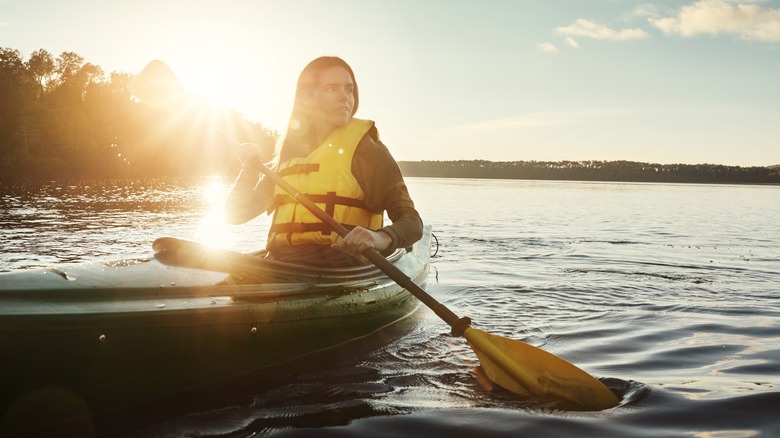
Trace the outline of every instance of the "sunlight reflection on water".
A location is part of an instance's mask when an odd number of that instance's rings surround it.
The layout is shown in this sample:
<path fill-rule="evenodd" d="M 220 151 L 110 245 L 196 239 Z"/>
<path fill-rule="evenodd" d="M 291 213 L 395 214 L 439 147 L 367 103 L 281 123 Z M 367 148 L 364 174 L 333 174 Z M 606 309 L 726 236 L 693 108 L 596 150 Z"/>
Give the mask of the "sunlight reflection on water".
<path fill-rule="evenodd" d="M 257 218 L 245 225 L 237 226 L 225 224 L 223 202 L 232 181 L 217 177 L 196 180 L 173 180 L 48 182 L 36 184 L 3 183 L 0 201 L 0 271 L 22 268 L 47 266 L 56 263 L 89 261 L 97 258 L 136 257 L 150 254 L 152 242 L 158 237 L 169 236 L 198 241 L 211 246 L 247 251 L 264 248 L 269 221 L 267 216 Z"/>
<path fill-rule="evenodd" d="M 201 196 L 204 200 L 206 209 L 205 213 L 200 221 L 195 238 L 201 242 L 208 246 L 220 248 L 229 248 L 235 245 L 234 236 L 229 232 L 229 227 L 225 222 L 225 215 L 224 200 L 228 194 L 229 188 L 220 178 L 212 178 L 200 187 Z"/>

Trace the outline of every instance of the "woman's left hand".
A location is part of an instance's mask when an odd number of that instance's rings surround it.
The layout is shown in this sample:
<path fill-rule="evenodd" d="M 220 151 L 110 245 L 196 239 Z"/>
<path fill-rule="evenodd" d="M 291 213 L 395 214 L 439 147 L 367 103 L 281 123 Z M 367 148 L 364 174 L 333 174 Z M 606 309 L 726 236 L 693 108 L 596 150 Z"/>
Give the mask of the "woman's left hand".
<path fill-rule="evenodd" d="M 342 239 L 332 245 L 333 248 L 340 250 L 349 254 L 357 256 L 367 249 L 373 249 L 377 251 L 387 250 L 392 243 L 392 238 L 387 233 L 380 231 L 374 231 L 361 227 L 355 227 Z"/>

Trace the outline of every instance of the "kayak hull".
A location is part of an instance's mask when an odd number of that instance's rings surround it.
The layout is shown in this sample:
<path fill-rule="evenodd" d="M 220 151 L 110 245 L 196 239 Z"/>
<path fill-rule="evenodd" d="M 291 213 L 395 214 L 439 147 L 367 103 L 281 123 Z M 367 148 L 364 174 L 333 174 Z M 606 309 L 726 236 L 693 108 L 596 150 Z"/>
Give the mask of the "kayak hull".
<path fill-rule="evenodd" d="M 166 265 L 153 258 L 148 259 L 87 264 L 0 274 L 0 370 L 2 402 L 0 410 L 10 412 L 54 392 L 83 402 L 92 414 L 125 407 L 210 384 L 347 343 L 409 317 L 419 306 L 419 301 L 372 266 L 342 270 L 316 270 L 268 261 L 257 262 L 268 275 L 259 284 L 256 271 L 248 280 L 240 275 Z M 426 236 L 409 251 L 399 251 L 389 259 L 417 284 L 425 285 L 429 266 L 430 228 L 426 228 Z"/>

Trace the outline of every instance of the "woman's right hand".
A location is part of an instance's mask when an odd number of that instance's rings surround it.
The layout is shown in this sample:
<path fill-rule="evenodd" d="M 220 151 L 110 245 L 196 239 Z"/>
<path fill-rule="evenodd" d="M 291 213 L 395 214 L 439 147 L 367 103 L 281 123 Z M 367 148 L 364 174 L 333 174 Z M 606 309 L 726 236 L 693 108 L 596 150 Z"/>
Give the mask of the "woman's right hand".
<path fill-rule="evenodd" d="M 269 154 L 260 145 L 253 143 L 242 143 L 238 148 L 237 152 L 238 158 L 243 164 L 256 164 L 268 159 Z"/>

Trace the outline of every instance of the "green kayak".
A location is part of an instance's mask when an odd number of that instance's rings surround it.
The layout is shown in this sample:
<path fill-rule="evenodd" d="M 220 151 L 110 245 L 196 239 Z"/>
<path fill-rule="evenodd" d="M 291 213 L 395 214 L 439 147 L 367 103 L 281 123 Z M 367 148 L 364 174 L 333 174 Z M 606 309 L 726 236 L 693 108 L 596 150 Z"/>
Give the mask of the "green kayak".
<path fill-rule="evenodd" d="M 0 274 L 0 415 L 36 402 L 35 397 L 55 389 L 83 401 L 93 413 L 129 406 L 275 365 L 361 338 L 408 317 L 419 307 L 419 301 L 373 266 L 343 269 L 317 269 L 273 261 L 259 256 L 204 248 L 194 243 L 172 239 L 160 239 L 155 256 L 142 259 L 67 265 L 51 268 L 24 270 Z M 423 238 L 408 250 L 398 250 L 387 259 L 419 285 L 424 286 L 429 270 L 431 229 L 427 226 Z"/>

